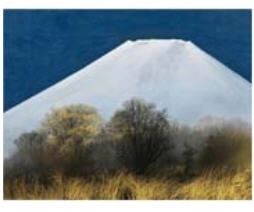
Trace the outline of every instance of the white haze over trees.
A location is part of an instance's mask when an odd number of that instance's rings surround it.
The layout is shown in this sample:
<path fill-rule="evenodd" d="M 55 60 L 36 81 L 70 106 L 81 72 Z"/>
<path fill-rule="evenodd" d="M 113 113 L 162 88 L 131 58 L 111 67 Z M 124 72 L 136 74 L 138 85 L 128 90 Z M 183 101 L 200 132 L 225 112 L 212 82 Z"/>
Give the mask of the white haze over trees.
<path fill-rule="evenodd" d="M 176 171 L 176 166 L 184 168 L 183 174 L 184 180 L 203 169 L 216 167 L 236 170 L 250 164 L 251 158 L 251 128 L 249 124 L 238 120 L 223 120 L 220 124 L 207 127 L 190 127 L 181 125 L 169 119 L 168 115 L 165 110 L 159 110 L 156 105 L 137 98 L 133 98 L 127 101 L 117 110 L 109 121 L 102 123 L 101 118 L 94 107 L 83 105 L 72 105 L 52 110 L 44 119 L 40 127 L 28 133 L 24 133 L 15 140 L 17 151 L 5 160 L 5 179 L 13 180 L 22 176 L 29 181 L 36 176 L 46 184 L 50 182 L 52 173 L 61 172 L 67 177 L 76 176 L 87 178 L 105 174 L 114 174 L 120 171 L 132 173 L 139 175 L 147 175 L 171 168 Z"/>

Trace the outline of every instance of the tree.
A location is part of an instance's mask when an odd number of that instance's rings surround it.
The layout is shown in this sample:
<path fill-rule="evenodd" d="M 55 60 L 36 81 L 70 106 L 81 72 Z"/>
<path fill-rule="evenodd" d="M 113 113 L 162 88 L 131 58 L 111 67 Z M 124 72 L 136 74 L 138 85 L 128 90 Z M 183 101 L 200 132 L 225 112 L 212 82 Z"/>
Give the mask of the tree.
<path fill-rule="evenodd" d="M 91 140 L 99 131 L 101 125 L 102 119 L 98 114 L 95 108 L 85 105 L 71 105 L 61 108 L 55 109 L 49 114 L 46 117 L 42 124 L 42 130 L 46 132 L 48 136 L 48 143 L 54 146 L 57 146 L 58 151 L 62 153 L 69 153 L 73 151 L 75 152 L 75 146 L 78 147 L 78 146 L 88 144 Z"/>
<path fill-rule="evenodd" d="M 37 157 L 44 152 L 45 148 L 46 140 L 46 135 L 42 133 L 40 133 L 36 131 L 32 131 L 32 132 L 23 134 L 17 139 L 14 142 L 17 147 L 19 153 L 28 156 L 26 157 L 31 157 L 32 160 L 35 157 Z"/>
<path fill-rule="evenodd" d="M 59 163 L 63 165 L 64 169 L 69 173 L 80 173 L 81 169 L 84 164 L 84 160 L 86 160 L 86 147 L 99 132 L 102 124 L 102 120 L 98 113 L 96 109 L 90 106 L 84 105 L 71 105 L 56 109 L 55 109 L 49 114 L 46 117 L 42 124 L 41 130 L 47 134 L 47 142 L 49 150 L 51 153 L 58 156 Z"/>
<path fill-rule="evenodd" d="M 17 147 L 16 157 L 21 159 L 23 166 L 26 166 L 36 171 L 44 169 L 45 166 L 46 168 L 47 160 L 47 156 L 46 135 L 43 133 L 35 131 L 31 131 L 33 132 L 21 134 L 19 138 L 17 138 L 14 142 Z"/>
<path fill-rule="evenodd" d="M 30 183 L 35 175 L 36 175 L 40 181 L 46 182 L 48 180 L 47 178 L 51 164 L 50 158 L 48 156 L 47 151 L 46 138 L 46 134 L 36 131 L 31 131 L 33 132 L 25 133 L 21 134 L 14 142 L 17 147 L 17 151 L 9 158 L 5 160 L 4 165 L 5 177 L 9 180 L 13 179 L 17 177 L 22 177 Z"/>
<path fill-rule="evenodd" d="M 112 118 L 108 126 L 115 141 L 118 145 L 118 156 L 120 160 L 129 170 L 133 171 L 138 174 L 143 174 L 147 169 L 150 165 L 157 161 L 160 156 L 170 147 L 170 139 L 169 124 L 165 110 L 160 111 L 152 104 L 147 103 L 142 100 L 136 99 L 135 98 L 124 103 L 123 108 L 117 111 Z"/>

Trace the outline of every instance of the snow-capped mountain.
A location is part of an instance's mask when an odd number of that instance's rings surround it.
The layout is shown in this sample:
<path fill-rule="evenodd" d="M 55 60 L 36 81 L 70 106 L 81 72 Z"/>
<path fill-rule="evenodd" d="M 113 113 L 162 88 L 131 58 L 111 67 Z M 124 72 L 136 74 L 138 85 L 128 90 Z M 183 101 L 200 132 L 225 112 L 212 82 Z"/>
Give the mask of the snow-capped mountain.
<path fill-rule="evenodd" d="M 4 150 L 5 156 L 14 150 L 13 140 L 17 138 L 21 133 L 31 131 L 39 126 L 46 113 L 50 112 L 50 108 L 60 107 L 64 105 L 81 103 L 95 106 L 104 119 L 108 120 L 115 110 L 121 106 L 123 102 L 133 97 L 137 97 L 156 104 L 160 108 L 166 108 L 170 117 L 186 124 L 193 125 L 201 118 L 208 116 L 215 116 L 227 118 L 240 118 L 251 123 L 251 84 L 189 41 L 173 40 L 147 40 L 127 41 L 104 56 L 69 77 L 9 110 L 4 113 Z"/>

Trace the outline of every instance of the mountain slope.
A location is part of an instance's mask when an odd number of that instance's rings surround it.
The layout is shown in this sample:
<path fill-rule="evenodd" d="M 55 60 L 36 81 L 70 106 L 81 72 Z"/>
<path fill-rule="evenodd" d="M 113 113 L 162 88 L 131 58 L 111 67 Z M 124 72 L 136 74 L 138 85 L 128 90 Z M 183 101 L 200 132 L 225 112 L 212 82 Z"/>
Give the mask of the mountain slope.
<path fill-rule="evenodd" d="M 192 125 L 201 118 L 207 116 L 221 116 L 227 118 L 239 118 L 249 121 L 251 120 L 251 84 L 232 71 L 190 42 L 186 42 L 181 40 L 139 40 L 137 41 L 128 41 L 83 69 L 4 113 L 4 152 L 8 154 L 13 151 L 13 146 L 12 141 L 22 133 L 32 130 L 38 127 L 45 114 L 52 108 L 70 104 L 76 104 L 81 103 L 93 105 L 98 109 L 100 114 L 107 120 L 112 114 L 124 101 L 134 97 L 138 97 L 157 104 L 161 108 L 166 108 L 169 114 L 172 118 L 177 119 L 181 122 Z"/>

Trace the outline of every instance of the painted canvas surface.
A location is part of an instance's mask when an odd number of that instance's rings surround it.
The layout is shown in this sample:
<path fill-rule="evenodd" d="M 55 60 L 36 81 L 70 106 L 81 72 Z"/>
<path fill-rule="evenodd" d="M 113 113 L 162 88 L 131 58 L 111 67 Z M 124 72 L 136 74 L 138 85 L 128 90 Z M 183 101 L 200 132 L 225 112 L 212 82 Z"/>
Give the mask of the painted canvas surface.
<path fill-rule="evenodd" d="M 252 190 L 251 181 L 251 86 L 251 10 L 246 10 L 4 10 L 4 17 L 4 195 L 4 199 L 93 199 L 120 200 L 233 199 L 251 199 Z"/>

